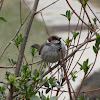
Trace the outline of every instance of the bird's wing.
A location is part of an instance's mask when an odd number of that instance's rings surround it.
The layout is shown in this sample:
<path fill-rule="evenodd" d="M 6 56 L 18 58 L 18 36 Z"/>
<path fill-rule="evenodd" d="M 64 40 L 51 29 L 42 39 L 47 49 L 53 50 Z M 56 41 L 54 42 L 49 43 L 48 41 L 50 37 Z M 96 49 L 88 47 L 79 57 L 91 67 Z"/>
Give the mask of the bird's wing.
<path fill-rule="evenodd" d="M 41 53 L 41 51 L 44 46 L 45 45 L 41 45 L 40 49 L 39 50 L 39 56 Z"/>

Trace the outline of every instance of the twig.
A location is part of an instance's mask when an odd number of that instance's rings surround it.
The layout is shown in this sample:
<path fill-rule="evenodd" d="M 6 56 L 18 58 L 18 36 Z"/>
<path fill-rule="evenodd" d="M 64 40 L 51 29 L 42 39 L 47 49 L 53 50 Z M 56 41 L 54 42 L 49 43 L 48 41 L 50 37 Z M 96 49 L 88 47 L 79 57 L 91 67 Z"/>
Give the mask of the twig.
<path fill-rule="evenodd" d="M 68 73 L 66 71 L 66 64 L 64 62 L 63 55 L 63 51 L 61 50 L 62 61 L 62 65 L 64 73 L 65 78 L 68 88 L 70 100 L 72 100 L 72 96 L 71 92 L 70 83 L 68 77 Z"/>
<path fill-rule="evenodd" d="M 30 10 L 31 10 L 26 2 L 26 0 L 23 0 L 23 1 L 28 8 Z"/>
<path fill-rule="evenodd" d="M 22 24 L 22 15 L 21 4 L 21 0 L 20 1 L 20 24 Z"/>
<path fill-rule="evenodd" d="M 97 57 L 98 53 L 97 53 L 93 64 L 89 72 L 87 73 L 86 77 L 88 77 L 88 76 L 92 70 L 96 62 Z"/>
<path fill-rule="evenodd" d="M 17 68 L 14 66 L 0 66 L 0 68 L 8 69 L 13 68 Z"/>
<path fill-rule="evenodd" d="M 91 8 L 88 4 L 87 2 L 87 5 L 91 11 L 98 21 L 100 23 L 99 19 L 97 17 Z"/>
<path fill-rule="evenodd" d="M 44 24 L 47 35 L 50 36 L 50 35 L 47 28 L 45 21 L 43 17 L 43 15 L 41 11 L 41 16 Z"/>
<path fill-rule="evenodd" d="M 86 10 L 84 5 L 83 4 L 81 0 L 80 1 L 80 2 L 84 10 L 84 12 L 85 12 L 90 24 L 91 24 L 92 28 L 93 28 L 93 26 L 90 19 L 88 14 Z"/>
<path fill-rule="evenodd" d="M 16 68 L 16 66 L 0 66 L 0 68 L 8 69 L 12 68 Z M 39 60 L 41 61 L 34 62 L 28 65 L 28 66 L 41 62 L 43 60 Z"/>
<path fill-rule="evenodd" d="M 82 86 L 85 79 L 85 75 L 87 74 L 84 74 L 84 76 L 80 86 L 76 95 L 76 99 L 78 96 Z"/>
<path fill-rule="evenodd" d="M 55 1 L 47 6 L 43 8 L 35 13 L 36 14 L 40 12 L 54 4 L 59 1 L 61 0 L 56 0 L 58 1 Z"/>
<path fill-rule="evenodd" d="M 0 7 L 0 11 L 3 5 L 4 0 L 1 0 L 0 4 L 1 2 Z"/>
<path fill-rule="evenodd" d="M 80 92 L 82 93 L 92 92 L 100 90 L 100 88 L 95 88 L 97 89 L 94 89 L 86 91 L 85 91 Z"/>

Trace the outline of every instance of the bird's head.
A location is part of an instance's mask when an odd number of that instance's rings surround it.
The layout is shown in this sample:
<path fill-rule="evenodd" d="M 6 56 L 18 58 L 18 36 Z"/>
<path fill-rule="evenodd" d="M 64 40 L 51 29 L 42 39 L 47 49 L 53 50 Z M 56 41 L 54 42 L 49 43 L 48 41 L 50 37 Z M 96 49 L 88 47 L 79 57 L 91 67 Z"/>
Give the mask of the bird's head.
<path fill-rule="evenodd" d="M 47 40 L 49 41 L 47 42 L 55 43 L 59 43 L 61 41 L 61 37 L 59 37 L 55 35 L 54 36 L 50 36 Z"/>

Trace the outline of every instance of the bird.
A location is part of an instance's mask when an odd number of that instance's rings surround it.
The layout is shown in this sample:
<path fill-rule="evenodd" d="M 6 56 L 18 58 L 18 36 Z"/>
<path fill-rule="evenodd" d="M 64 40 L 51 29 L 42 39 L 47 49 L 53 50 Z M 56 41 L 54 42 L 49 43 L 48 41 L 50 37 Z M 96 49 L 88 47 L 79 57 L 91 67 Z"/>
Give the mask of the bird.
<path fill-rule="evenodd" d="M 50 63 L 54 63 L 61 60 L 62 59 L 66 56 L 66 47 L 64 43 L 64 42 L 61 41 L 61 37 L 54 35 L 53 36 L 49 36 L 45 42 L 40 46 L 39 44 L 35 44 L 30 47 L 37 49 L 39 51 L 39 55 L 41 55 L 41 59 L 45 62 Z"/>

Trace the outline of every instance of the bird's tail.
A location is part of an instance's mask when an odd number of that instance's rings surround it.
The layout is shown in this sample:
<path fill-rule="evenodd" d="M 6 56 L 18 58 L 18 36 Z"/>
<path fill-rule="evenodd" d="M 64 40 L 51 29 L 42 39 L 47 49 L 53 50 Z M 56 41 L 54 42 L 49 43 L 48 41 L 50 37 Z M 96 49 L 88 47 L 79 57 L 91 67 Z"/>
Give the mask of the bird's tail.
<path fill-rule="evenodd" d="M 35 48 L 38 50 L 40 49 L 40 45 L 36 44 L 35 44 L 30 47 Z"/>

